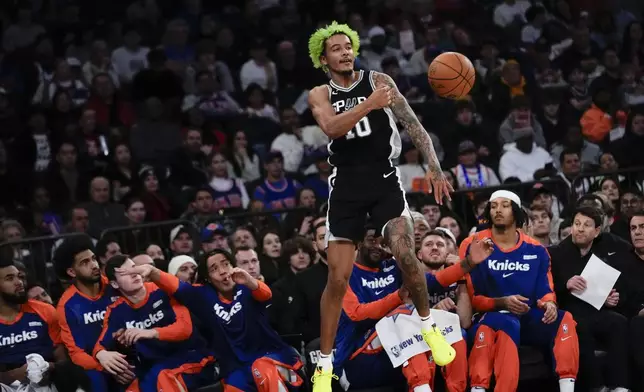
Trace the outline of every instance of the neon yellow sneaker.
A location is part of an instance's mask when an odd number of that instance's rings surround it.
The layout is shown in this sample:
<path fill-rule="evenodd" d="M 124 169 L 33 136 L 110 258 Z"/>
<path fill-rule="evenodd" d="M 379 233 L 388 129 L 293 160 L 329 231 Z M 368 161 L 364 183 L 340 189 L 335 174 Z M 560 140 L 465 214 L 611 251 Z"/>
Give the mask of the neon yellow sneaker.
<path fill-rule="evenodd" d="M 314 374 L 311 379 L 313 386 L 313 392 L 332 392 L 332 380 L 338 380 L 338 376 L 334 375 L 332 369 L 324 371 L 321 367 L 317 367 Z"/>
<path fill-rule="evenodd" d="M 450 363 L 455 359 L 456 355 L 455 349 L 450 345 L 447 342 L 438 328 L 434 325 L 430 331 L 422 330 L 421 333 L 425 341 L 431 349 L 432 355 L 435 363 L 440 366 L 444 366 Z"/>

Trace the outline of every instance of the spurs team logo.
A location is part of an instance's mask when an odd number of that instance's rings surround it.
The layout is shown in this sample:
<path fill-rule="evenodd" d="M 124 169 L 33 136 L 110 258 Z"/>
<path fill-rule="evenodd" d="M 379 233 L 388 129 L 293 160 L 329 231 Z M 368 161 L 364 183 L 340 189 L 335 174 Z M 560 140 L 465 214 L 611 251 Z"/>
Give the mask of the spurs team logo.
<path fill-rule="evenodd" d="M 366 100 L 366 97 L 353 97 L 342 100 L 333 103 L 332 105 L 336 114 L 342 112 L 347 111 L 358 105 Z"/>
<path fill-rule="evenodd" d="M 32 340 L 37 339 L 38 335 L 37 331 L 23 331 L 17 334 L 12 333 L 11 335 L 7 336 L 0 335 L 0 347 L 10 346 L 14 346 L 16 344 L 21 343 Z"/>
<path fill-rule="evenodd" d="M 530 271 L 530 264 L 526 263 L 521 263 L 517 261 L 511 261 L 506 259 L 505 261 L 493 260 L 488 260 L 488 269 L 496 271 Z"/>
<path fill-rule="evenodd" d="M 93 312 L 88 312 L 83 314 L 83 320 L 85 325 L 90 324 L 101 321 L 103 321 L 105 316 L 106 311 L 104 310 L 97 310 Z"/>
<path fill-rule="evenodd" d="M 145 329 L 151 328 L 154 325 L 161 321 L 164 317 L 164 313 L 160 310 L 154 314 L 149 314 L 147 319 L 140 321 L 132 321 L 126 322 L 126 328 L 128 329 L 132 328 Z"/>

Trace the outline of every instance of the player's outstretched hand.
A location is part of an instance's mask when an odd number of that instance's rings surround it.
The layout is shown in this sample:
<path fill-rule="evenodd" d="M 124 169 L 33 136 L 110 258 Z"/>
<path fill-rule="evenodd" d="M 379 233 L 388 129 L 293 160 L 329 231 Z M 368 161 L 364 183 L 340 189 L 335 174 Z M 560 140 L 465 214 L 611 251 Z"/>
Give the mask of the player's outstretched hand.
<path fill-rule="evenodd" d="M 240 268 L 233 268 L 232 272 L 231 277 L 236 284 L 243 285 L 248 287 L 252 289 L 256 289 L 257 282 L 248 272 Z M 250 287 L 254 285 L 256 287 Z"/>
<path fill-rule="evenodd" d="M 376 88 L 368 98 L 372 110 L 382 109 L 388 107 L 392 104 L 393 98 L 393 92 L 390 86 L 382 86 L 377 88 Z"/>
<path fill-rule="evenodd" d="M 451 199 L 450 193 L 454 191 L 453 187 L 443 172 L 438 168 L 430 168 L 426 173 L 425 178 L 428 184 L 428 192 L 434 194 L 435 199 L 438 204 L 442 205 L 443 201 L 443 197 L 447 197 L 448 200 L 452 200 Z"/>
<path fill-rule="evenodd" d="M 514 314 L 521 315 L 527 313 L 531 308 L 524 302 L 529 299 L 520 295 L 513 295 L 511 296 L 507 296 L 502 298 L 502 308 L 509 311 Z"/>
<path fill-rule="evenodd" d="M 490 238 L 486 238 L 479 240 L 475 239 L 471 242 L 469 250 L 469 259 L 474 265 L 478 265 L 484 261 L 492 254 L 493 250 L 493 243 Z"/>
<path fill-rule="evenodd" d="M 546 302 L 538 301 L 538 307 L 544 310 L 544 315 L 541 321 L 545 324 L 550 324 L 557 320 L 558 313 L 558 309 L 555 303 L 550 301 Z"/>
<path fill-rule="evenodd" d="M 118 352 L 112 351 L 103 350 L 96 354 L 96 358 L 104 369 L 110 374 L 115 375 L 122 373 L 129 372 L 131 367 L 127 361 L 125 355 Z"/>

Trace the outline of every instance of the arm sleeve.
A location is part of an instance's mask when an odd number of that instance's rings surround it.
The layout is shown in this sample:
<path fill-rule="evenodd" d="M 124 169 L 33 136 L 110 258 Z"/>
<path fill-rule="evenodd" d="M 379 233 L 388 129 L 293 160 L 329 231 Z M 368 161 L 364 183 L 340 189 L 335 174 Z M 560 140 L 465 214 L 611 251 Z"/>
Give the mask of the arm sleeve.
<path fill-rule="evenodd" d="M 251 292 L 253 299 L 259 302 L 265 302 L 271 299 L 272 295 L 271 289 L 265 283 L 258 280 L 258 288 L 254 290 L 251 291 Z"/>
<path fill-rule="evenodd" d="M 118 301 L 108 307 L 106 311 L 103 323 L 103 328 L 93 350 L 93 355 L 95 358 L 97 353 L 103 350 L 110 350 L 114 348 L 116 342 L 112 335 L 123 326 L 118 317 L 118 311 L 114 311 L 120 302 Z"/>
<path fill-rule="evenodd" d="M 442 287 L 447 287 L 452 284 L 463 278 L 465 271 L 461 268 L 460 262 L 449 267 L 439 271 L 434 275 L 430 273 L 426 273 L 427 282 L 428 288 L 430 291 L 435 288 Z"/>
<path fill-rule="evenodd" d="M 171 299 L 172 308 L 175 314 L 176 320 L 174 323 L 165 327 L 155 328 L 159 335 L 159 341 L 176 342 L 185 340 L 189 338 L 193 331 L 193 327 L 190 313 L 186 307 L 178 303 L 175 299 Z"/>
<path fill-rule="evenodd" d="M 37 312 L 43 320 L 47 323 L 48 327 L 48 334 L 50 338 L 54 345 L 58 345 L 62 344 L 61 335 L 60 325 L 58 319 L 55 308 L 48 304 L 43 303 L 39 303 L 36 309 Z"/>
<path fill-rule="evenodd" d="M 82 340 L 84 336 L 81 330 L 75 322 L 70 325 L 68 321 L 67 310 L 64 303 L 60 303 L 57 310 L 61 333 L 61 338 L 68 351 L 70 358 L 74 364 L 81 367 L 86 370 L 102 370 L 102 368 L 98 362 L 90 355 L 86 351 L 80 347 L 85 345 Z"/>
<path fill-rule="evenodd" d="M 188 283 L 180 281 L 177 277 L 162 271 L 160 271 L 160 277 L 158 282 L 155 282 L 158 287 L 167 294 L 172 296 L 184 305 L 189 306 L 196 299 L 198 299 L 198 295 L 196 287 Z"/>
<path fill-rule="evenodd" d="M 478 281 L 475 276 L 477 271 L 476 269 L 466 275 L 468 293 L 471 300 L 472 306 L 476 311 L 490 311 L 494 310 L 494 299 L 481 294 L 482 285 Z M 469 245 L 474 237 L 470 236 L 464 240 L 459 248 L 459 256 L 462 260 L 466 257 L 469 251 Z"/>
<path fill-rule="evenodd" d="M 549 254 L 545 248 L 541 247 L 540 262 L 536 286 L 535 300 L 545 302 L 556 302 L 556 299 L 554 289 L 554 285 L 552 277 L 550 265 L 551 261 Z"/>
<path fill-rule="evenodd" d="M 398 290 L 390 294 L 383 298 L 373 302 L 367 303 L 361 303 L 356 295 L 349 286 L 343 300 L 343 309 L 349 318 L 353 321 L 360 321 L 368 319 L 379 320 L 396 307 L 402 304 L 402 302 L 398 293 Z"/>

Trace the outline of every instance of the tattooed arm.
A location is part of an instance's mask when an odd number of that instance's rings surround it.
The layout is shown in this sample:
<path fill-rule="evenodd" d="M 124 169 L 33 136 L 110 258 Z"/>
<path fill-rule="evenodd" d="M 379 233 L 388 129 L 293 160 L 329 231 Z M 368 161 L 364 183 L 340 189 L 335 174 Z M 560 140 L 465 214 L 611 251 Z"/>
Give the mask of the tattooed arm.
<path fill-rule="evenodd" d="M 441 203 L 443 194 L 449 198 L 449 192 L 453 190 L 452 186 L 445 177 L 443 173 L 432 142 L 429 135 L 420 122 L 405 98 L 397 88 L 395 83 L 391 77 L 383 73 L 374 72 L 374 80 L 376 88 L 386 87 L 390 87 L 393 93 L 392 102 L 389 106 L 399 123 L 407 132 L 416 147 L 420 150 L 428 164 L 428 171 L 426 177 L 430 185 L 430 193 L 434 189 L 436 201 Z"/>

